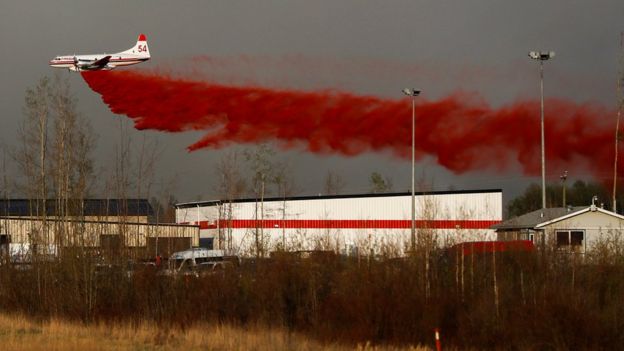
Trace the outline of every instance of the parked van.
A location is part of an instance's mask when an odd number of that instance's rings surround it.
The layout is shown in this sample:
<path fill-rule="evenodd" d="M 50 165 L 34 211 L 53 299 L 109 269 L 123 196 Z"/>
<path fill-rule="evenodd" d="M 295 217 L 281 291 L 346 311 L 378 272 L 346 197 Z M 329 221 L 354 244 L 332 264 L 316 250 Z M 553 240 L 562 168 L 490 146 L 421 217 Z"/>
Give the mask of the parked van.
<path fill-rule="evenodd" d="M 170 272 L 176 274 L 191 272 L 195 272 L 199 265 L 205 264 L 211 262 L 219 262 L 224 260 L 225 256 L 223 250 L 212 250 L 204 248 L 194 248 L 173 253 L 169 258 L 169 263 L 168 267 Z"/>
<path fill-rule="evenodd" d="M 32 263 L 33 253 L 36 253 L 38 261 L 53 261 L 58 255 L 58 250 L 56 245 L 52 244 L 46 245 L 40 244 L 36 245 L 32 245 L 28 243 L 8 243 L 0 245 L 0 262 L 9 262 L 15 264 L 28 264 Z"/>

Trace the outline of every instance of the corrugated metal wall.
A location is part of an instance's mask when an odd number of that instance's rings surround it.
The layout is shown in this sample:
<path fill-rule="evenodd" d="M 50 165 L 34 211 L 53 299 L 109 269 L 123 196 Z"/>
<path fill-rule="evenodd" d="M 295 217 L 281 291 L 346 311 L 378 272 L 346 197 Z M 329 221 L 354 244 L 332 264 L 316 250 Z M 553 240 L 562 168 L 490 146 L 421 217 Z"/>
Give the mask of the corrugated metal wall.
<path fill-rule="evenodd" d="M 374 195 L 369 197 L 359 196 L 352 197 L 291 199 L 287 200 L 272 199 L 263 203 L 252 201 L 235 202 L 231 204 L 214 202 L 179 205 L 176 211 L 177 223 L 200 223 L 202 237 L 214 237 L 216 247 L 240 254 L 249 253 L 260 240 L 268 251 L 281 247 L 291 250 L 325 249 L 348 250 L 353 247 L 379 250 L 383 247 L 405 248 L 410 237 L 411 219 L 411 195 L 394 195 L 384 196 Z M 418 232 L 422 235 L 433 235 L 442 245 L 463 241 L 494 240 L 494 232 L 488 227 L 502 220 L 502 191 L 485 191 L 481 192 L 449 192 L 416 196 L 415 210 Z"/>
<path fill-rule="evenodd" d="M 41 219 L 11 218 L 0 218 L 0 235 L 10 235 L 11 243 L 30 243 L 34 242 L 67 246 L 80 246 L 95 247 L 100 246 L 100 235 L 122 235 L 124 246 L 131 247 L 146 247 L 148 238 L 165 237 L 171 238 L 182 237 L 189 237 L 193 246 L 199 245 L 199 227 L 190 225 L 168 225 L 137 223 L 78 221 L 47 220 L 45 224 Z"/>

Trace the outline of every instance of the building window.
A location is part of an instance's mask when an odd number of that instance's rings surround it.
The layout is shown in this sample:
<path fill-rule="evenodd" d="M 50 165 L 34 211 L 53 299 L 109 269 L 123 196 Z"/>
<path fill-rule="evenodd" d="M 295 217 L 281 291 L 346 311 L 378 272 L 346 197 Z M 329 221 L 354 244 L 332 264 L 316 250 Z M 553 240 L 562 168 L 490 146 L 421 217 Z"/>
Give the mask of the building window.
<path fill-rule="evenodd" d="M 583 246 L 584 236 L 584 231 L 574 230 L 567 230 L 565 231 L 556 231 L 557 247 L 570 247 L 577 248 Z"/>

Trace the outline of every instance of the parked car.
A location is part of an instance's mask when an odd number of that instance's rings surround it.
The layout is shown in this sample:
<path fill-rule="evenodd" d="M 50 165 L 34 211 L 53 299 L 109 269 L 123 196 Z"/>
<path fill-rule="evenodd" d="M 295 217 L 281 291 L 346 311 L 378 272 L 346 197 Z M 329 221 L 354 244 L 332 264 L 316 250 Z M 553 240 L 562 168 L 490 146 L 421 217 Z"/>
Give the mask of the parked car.
<path fill-rule="evenodd" d="M 192 248 L 192 249 L 176 252 L 169 257 L 167 275 L 190 275 L 199 276 L 216 273 L 220 271 L 225 271 L 227 267 L 233 267 L 238 260 L 238 257 L 225 256 L 224 250 L 211 250 L 203 248 Z"/>

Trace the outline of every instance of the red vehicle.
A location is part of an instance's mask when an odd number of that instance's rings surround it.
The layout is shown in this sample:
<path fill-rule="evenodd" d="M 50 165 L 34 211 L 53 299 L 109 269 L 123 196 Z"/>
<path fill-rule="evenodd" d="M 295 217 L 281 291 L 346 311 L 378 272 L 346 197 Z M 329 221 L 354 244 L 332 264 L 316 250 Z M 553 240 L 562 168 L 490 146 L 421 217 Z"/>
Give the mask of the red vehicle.
<path fill-rule="evenodd" d="M 458 251 L 466 256 L 475 254 L 476 255 L 490 253 L 528 252 L 532 252 L 535 251 L 535 247 L 532 241 L 528 240 L 517 240 L 513 241 L 487 241 L 465 242 L 454 245 L 446 250 L 448 254 L 454 254 Z"/>

